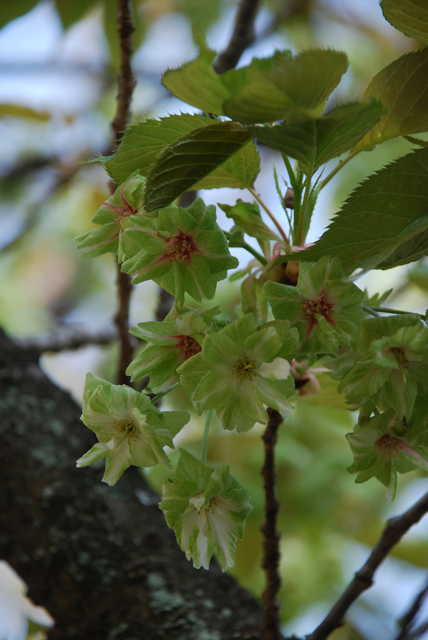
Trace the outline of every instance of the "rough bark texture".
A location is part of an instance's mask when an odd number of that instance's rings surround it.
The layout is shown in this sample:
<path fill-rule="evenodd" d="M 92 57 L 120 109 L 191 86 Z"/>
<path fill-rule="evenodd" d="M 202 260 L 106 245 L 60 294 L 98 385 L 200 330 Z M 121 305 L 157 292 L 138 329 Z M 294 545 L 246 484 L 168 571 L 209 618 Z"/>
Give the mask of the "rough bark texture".
<path fill-rule="evenodd" d="M 263 638 L 261 612 L 257 602 L 214 564 L 208 572 L 195 570 L 178 547 L 173 532 L 166 527 L 156 496 L 146 485 L 136 468 L 130 468 L 113 488 L 101 483 L 102 467 L 75 469 L 75 461 L 94 444 L 94 435 L 79 421 L 80 411 L 69 395 L 48 380 L 37 365 L 37 353 L 21 350 L 0 331 L 0 428 L 2 445 L 0 451 L 0 557 L 8 561 L 29 586 L 29 596 L 38 604 L 46 606 L 57 622 L 49 640 L 119 640 L 154 639 L 206 640 L 259 639 Z"/>

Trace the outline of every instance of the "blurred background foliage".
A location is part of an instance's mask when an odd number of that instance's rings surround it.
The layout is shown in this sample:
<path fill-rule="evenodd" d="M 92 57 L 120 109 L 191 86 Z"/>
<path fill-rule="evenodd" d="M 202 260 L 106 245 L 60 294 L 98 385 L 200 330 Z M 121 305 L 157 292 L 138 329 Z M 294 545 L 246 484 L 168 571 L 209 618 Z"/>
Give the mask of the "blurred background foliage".
<path fill-rule="evenodd" d="M 52 1 L 17 0 L 0 3 L 0 302 L 0 325 L 14 337 L 32 336 L 69 325 L 89 326 L 95 331 L 109 325 L 116 306 L 114 257 L 108 256 L 80 263 L 72 238 L 90 228 L 90 217 L 109 195 L 108 180 L 101 167 L 81 161 L 110 151 L 112 144 L 110 124 L 115 108 L 118 50 L 116 30 L 116 0 L 60 0 Z M 373 480 L 359 487 L 345 470 L 353 460 L 344 436 L 353 427 L 354 415 L 347 410 L 327 375 L 320 376 L 322 394 L 304 397 L 281 429 L 277 450 L 283 585 L 281 599 L 286 633 L 308 634 L 322 618 L 380 535 L 385 518 L 404 510 L 427 489 L 427 480 L 418 471 L 401 478 L 396 504 L 387 507 L 384 488 Z M 400 55 L 417 45 L 386 24 L 376 0 L 265 0 L 256 21 L 256 43 L 242 55 L 241 64 L 246 64 L 255 55 L 268 56 L 277 48 L 333 47 L 347 52 L 350 68 L 332 98 L 331 105 L 358 99 L 373 74 Z M 132 0 L 136 22 L 134 69 L 138 82 L 132 107 L 132 121 L 192 110 L 168 93 L 160 83 L 160 73 L 193 57 L 196 53 L 191 36 L 192 23 L 201 25 L 212 48 L 223 50 L 232 32 L 236 0 Z M 334 640 L 392 640 L 397 634 L 396 620 L 409 608 L 413 595 L 425 584 L 428 565 L 427 523 L 419 524 L 382 568 L 375 587 L 353 607 L 347 625 L 333 634 Z M 265 584 L 260 568 L 263 509 L 261 429 L 254 428 L 249 434 L 224 433 L 216 424 L 210 438 L 208 463 L 229 462 L 233 473 L 251 492 L 254 510 L 249 519 L 244 540 L 239 546 L 234 576 L 259 597 Z M 113 381 L 118 351 L 114 343 L 104 347 L 91 345 L 57 354 L 45 353 L 41 362 L 48 374 L 79 398 L 87 370 Z M 393 141 L 360 156 L 345 168 L 320 199 L 310 239 L 317 238 L 342 201 L 361 179 L 410 149 L 405 141 Z M 422 262 L 386 272 L 374 272 L 361 283 L 372 293 L 393 288 L 389 306 L 425 313 L 428 302 L 428 263 Z M 261 148 L 263 170 L 255 185 L 277 216 L 283 215 L 273 184 L 272 161 L 284 176 L 282 159 L 269 149 Z M 155 318 L 160 292 L 152 282 L 136 286 L 131 307 L 132 324 Z M 214 304 L 224 304 L 228 315 L 235 318 L 240 300 L 239 283 L 222 282 Z M 199 456 L 202 423 L 193 412 L 192 422 L 177 442 Z M 239 197 L 252 201 L 243 191 L 220 190 L 200 193 L 207 203 L 233 202 Z M 184 395 L 178 391 L 168 397 L 167 406 L 192 410 Z M 145 475 L 158 490 L 166 476 L 157 467 Z M 218 208 L 219 223 L 226 229 L 231 225 Z M 242 250 L 232 250 L 241 260 L 246 260 Z"/>

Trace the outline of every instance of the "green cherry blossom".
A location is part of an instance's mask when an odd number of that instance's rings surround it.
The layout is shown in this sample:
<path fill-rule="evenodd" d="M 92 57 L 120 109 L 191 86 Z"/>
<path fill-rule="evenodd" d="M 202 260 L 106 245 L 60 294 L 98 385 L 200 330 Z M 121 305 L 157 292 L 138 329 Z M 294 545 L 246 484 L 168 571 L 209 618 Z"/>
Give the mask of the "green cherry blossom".
<path fill-rule="evenodd" d="M 87 373 L 84 393 L 81 419 L 87 427 L 94 431 L 100 441 L 76 462 L 78 467 L 83 467 L 106 457 L 106 467 L 102 481 L 113 486 L 129 466 L 150 467 L 159 463 L 168 469 L 172 468 L 163 446 L 174 448 L 172 439 L 190 419 L 189 413 L 179 411 L 165 412 L 161 413 L 150 401 L 148 397 L 126 386 L 114 385 Z"/>
<path fill-rule="evenodd" d="M 174 530 L 179 545 L 186 554 L 188 560 L 192 559 L 195 568 L 209 568 L 210 558 L 215 554 L 223 571 L 234 566 L 237 540 L 243 538 L 245 520 L 253 508 L 249 503 L 249 492 L 230 474 L 229 465 L 223 464 L 214 469 L 200 462 L 184 449 L 180 449 L 180 457 L 174 478 L 166 482 L 163 488 L 162 501 L 159 506 L 163 510 L 168 526 Z"/>
<path fill-rule="evenodd" d="M 349 348 L 358 335 L 359 325 L 363 317 L 363 312 L 360 304 L 364 295 L 361 290 L 345 278 L 339 259 L 325 256 L 315 264 L 300 262 L 297 287 L 267 281 L 264 288 L 276 319 L 288 319 L 292 327 L 298 328 L 302 344 L 299 359 L 307 355 L 337 353 L 340 345 Z"/>
<path fill-rule="evenodd" d="M 215 409 L 225 429 L 231 430 L 235 428 L 241 432 L 248 431 L 256 422 L 267 423 L 268 417 L 264 404 L 277 410 L 285 417 L 289 412 L 291 406 L 288 400 L 295 393 L 294 380 L 290 373 L 289 361 L 298 348 L 299 344 L 297 330 L 289 328 L 286 322 L 273 322 L 258 328 L 252 314 L 248 314 L 242 318 L 231 323 L 217 332 L 206 335 L 202 347 L 202 351 L 177 369 L 182 386 L 191 393 L 192 400 L 203 409 Z"/>
<path fill-rule="evenodd" d="M 216 222 L 215 206 L 211 205 L 206 207 L 202 199 L 198 198 L 189 208 L 185 209 L 172 205 L 159 211 L 156 221 L 144 219 L 140 216 L 132 217 L 127 223 L 126 231 L 121 235 L 120 250 L 120 258 L 123 263 L 122 269 L 132 275 L 134 284 L 152 279 L 164 289 L 176 297 L 178 304 L 184 304 L 185 291 L 199 302 L 203 299 L 212 299 L 215 294 L 217 282 L 227 277 L 227 270 L 238 266 L 238 260 L 230 255 L 226 238 Z"/>
<path fill-rule="evenodd" d="M 404 422 L 395 415 L 394 411 L 391 409 L 382 414 L 376 415 L 355 428 L 353 433 L 346 435 L 354 455 L 354 463 L 347 469 L 351 473 L 357 473 L 356 483 L 363 483 L 374 476 L 387 487 L 387 501 L 391 502 L 395 498 L 397 481 L 397 473 L 405 473 L 417 468 L 421 468 L 428 471 L 428 431 L 422 430 L 415 425 Z"/>
<path fill-rule="evenodd" d="M 128 367 L 126 374 L 132 376 L 132 380 L 136 380 L 144 376 L 150 376 L 150 381 L 147 389 L 155 393 L 163 391 L 173 385 L 177 380 L 176 370 L 178 366 L 202 350 L 201 345 L 212 318 L 220 311 L 218 307 L 206 311 L 191 309 L 187 307 L 180 308 L 175 304 L 163 322 L 149 322 L 139 323 L 137 328 L 131 328 L 130 333 L 146 341 L 147 345 Z"/>
<path fill-rule="evenodd" d="M 418 315 L 406 315 L 364 319 L 361 324 L 360 337 L 355 350 L 343 355 L 330 365 L 334 370 L 332 377 L 340 380 L 338 391 L 345 392 L 347 401 L 357 407 L 368 402 L 386 411 L 391 407 L 398 416 L 410 419 L 418 392 L 418 379 L 423 383 L 428 377 L 428 328 Z"/>
<path fill-rule="evenodd" d="M 96 212 L 91 222 L 100 226 L 82 234 L 75 238 L 78 249 L 83 249 L 80 259 L 89 259 L 110 252 L 118 254 L 119 240 L 124 222 L 128 217 L 143 213 L 143 194 L 145 179 L 136 172 L 123 184 L 118 187 L 115 192 Z"/>

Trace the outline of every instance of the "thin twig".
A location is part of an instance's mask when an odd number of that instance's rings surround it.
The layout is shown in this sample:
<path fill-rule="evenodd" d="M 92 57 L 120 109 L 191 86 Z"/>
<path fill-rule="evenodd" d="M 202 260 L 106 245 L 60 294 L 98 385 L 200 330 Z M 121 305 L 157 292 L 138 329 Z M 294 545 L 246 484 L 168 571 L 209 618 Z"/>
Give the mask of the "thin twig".
<path fill-rule="evenodd" d="M 415 621 L 424 601 L 428 594 L 428 583 L 417 595 L 412 604 L 409 610 L 403 617 L 401 620 L 401 624 L 402 628 L 400 633 L 395 640 L 408 640 L 409 636 L 411 632 L 415 631 L 414 626 Z"/>
<path fill-rule="evenodd" d="M 118 84 L 117 109 L 115 117 L 111 124 L 114 134 L 114 150 L 118 147 L 129 119 L 130 107 L 134 87 L 136 83 L 131 66 L 131 61 L 133 50 L 133 33 L 135 29 L 133 20 L 130 0 L 118 0 L 118 30 L 120 42 L 120 72 L 118 78 Z M 119 307 L 114 320 L 117 327 L 120 346 L 120 352 L 118 368 L 116 379 L 118 384 L 125 384 L 128 380 L 126 370 L 132 359 L 133 349 L 129 333 L 129 309 L 132 290 L 131 278 L 120 270 L 119 264 L 117 279 L 119 298 Z M 112 184 L 112 194 L 114 188 Z"/>
<path fill-rule="evenodd" d="M 423 517 L 428 511 L 428 492 L 423 497 L 404 513 L 389 520 L 381 537 L 365 564 L 356 574 L 342 595 L 319 626 L 310 635 L 306 636 L 306 640 L 325 640 L 337 628 L 344 624 L 344 615 L 359 596 L 373 585 L 373 578 L 376 570 L 407 531 Z"/>
<path fill-rule="evenodd" d="M 255 39 L 254 32 L 254 22 L 259 6 L 260 0 L 242 0 L 237 13 L 234 29 L 227 48 L 218 56 L 213 65 L 215 70 L 218 74 L 222 74 L 236 66 L 245 49 L 252 45 Z"/>
<path fill-rule="evenodd" d="M 416 640 L 420 638 L 428 631 L 428 622 L 425 622 L 415 629 L 409 634 L 405 636 L 405 640 Z"/>
<path fill-rule="evenodd" d="M 274 451 L 277 438 L 277 432 L 283 418 L 276 410 L 268 408 L 269 420 L 263 438 L 265 449 L 265 463 L 262 470 L 266 500 L 265 505 L 266 520 L 261 528 L 264 535 L 264 551 L 263 568 L 266 573 L 267 585 L 262 597 L 264 605 L 263 613 L 265 636 L 265 640 L 278 640 L 282 638 L 280 630 L 280 606 L 276 598 L 281 585 L 279 570 L 279 562 L 280 558 L 279 543 L 280 535 L 275 528 L 280 504 L 276 494 L 276 476 L 274 456 Z"/>

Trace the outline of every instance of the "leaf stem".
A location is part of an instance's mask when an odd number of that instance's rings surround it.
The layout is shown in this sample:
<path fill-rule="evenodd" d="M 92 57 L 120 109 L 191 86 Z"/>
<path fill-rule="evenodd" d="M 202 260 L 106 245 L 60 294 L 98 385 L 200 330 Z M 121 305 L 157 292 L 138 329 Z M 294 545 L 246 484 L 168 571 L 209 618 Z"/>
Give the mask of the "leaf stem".
<path fill-rule="evenodd" d="M 380 317 L 379 313 L 376 312 L 373 308 L 363 305 L 361 305 L 362 309 L 369 313 L 370 314 L 375 317 Z"/>
<path fill-rule="evenodd" d="M 208 439 L 211 421 L 212 415 L 213 410 L 211 409 L 207 411 L 207 412 L 205 425 L 202 444 L 201 460 L 203 464 L 206 464 L 207 454 Z"/>
<path fill-rule="evenodd" d="M 248 190 L 258 202 L 261 206 L 266 212 L 278 230 L 284 241 L 287 246 L 290 247 L 290 242 L 287 236 L 283 230 L 277 219 L 254 189 L 254 188 L 248 186 Z"/>
<path fill-rule="evenodd" d="M 311 193 L 311 181 L 312 175 L 309 173 L 306 179 L 304 196 L 303 200 L 299 214 L 297 228 L 295 231 L 295 241 L 297 245 L 303 247 L 305 239 L 304 235 L 305 222 L 305 218 Z"/>
<path fill-rule="evenodd" d="M 244 243 L 241 247 L 245 249 L 251 254 L 263 265 L 267 265 L 267 260 L 255 249 L 246 243 Z"/>
<path fill-rule="evenodd" d="M 159 393 L 152 398 L 152 403 L 155 404 L 162 398 L 172 391 L 178 387 L 180 383 L 178 382 L 177 382 L 167 389 Z"/>
<path fill-rule="evenodd" d="M 382 313 L 388 313 L 402 315 L 417 315 L 422 318 L 424 319 L 426 318 L 425 314 L 420 314 L 418 313 L 401 310 L 382 307 L 372 307 L 371 310 L 375 312 Z M 370 308 L 366 307 L 362 307 L 368 310 Z"/>
<path fill-rule="evenodd" d="M 320 184 L 320 190 L 322 190 L 339 171 L 351 160 L 362 151 L 366 149 L 369 145 L 365 146 L 367 147 L 362 147 L 354 150 L 344 159 L 338 162 L 336 166 L 326 177 Z"/>

